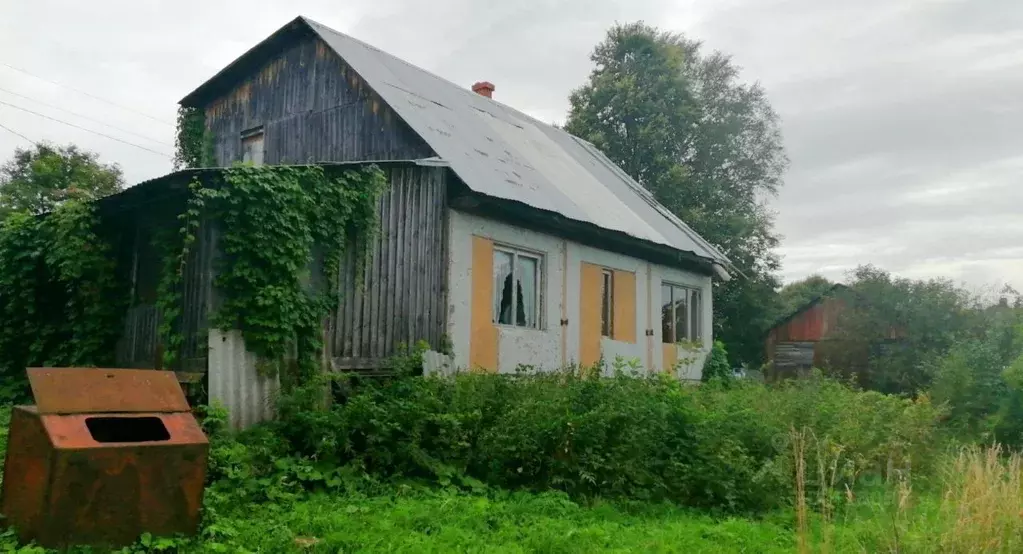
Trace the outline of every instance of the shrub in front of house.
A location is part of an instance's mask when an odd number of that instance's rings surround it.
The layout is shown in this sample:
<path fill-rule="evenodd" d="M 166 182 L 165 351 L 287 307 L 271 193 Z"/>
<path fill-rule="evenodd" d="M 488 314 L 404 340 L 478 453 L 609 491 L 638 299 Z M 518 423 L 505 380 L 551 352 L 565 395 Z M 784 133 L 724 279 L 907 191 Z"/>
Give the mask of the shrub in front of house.
<path fill-rule="evenodd" d="M 288 455 L 314 461 L 317 468 L 345 468 L 344 475 L 437 480 L 444 484 L 477 483 L 513 489 L 562 490 L 577 498 L 605 497 L 665 501 L 714 511 L 757 512 L 786 504 L 792 496 L 792 451 L 789 440 L 795 429 L 815 438 L 805 454 L 810 468 L 816 467 L 818 457 L 836 465 L 836 480 L 854 481 L 866 474 L 909 468 L 932 447 L 938 412 L 925 398 L 915 401 L 855 390 L 822 378 L 795 381 L 776 387 L 747 382 L 691 387 L 660 376 L 598 378 L 568 372 L 519 375 L 459 374 L 451 377 L 407 378 L 361 384 L 344 400 L 325 410 L 307 410 L 299 392 L 282 398 L 280 419 L 271 426 L 287 445 Z"/>

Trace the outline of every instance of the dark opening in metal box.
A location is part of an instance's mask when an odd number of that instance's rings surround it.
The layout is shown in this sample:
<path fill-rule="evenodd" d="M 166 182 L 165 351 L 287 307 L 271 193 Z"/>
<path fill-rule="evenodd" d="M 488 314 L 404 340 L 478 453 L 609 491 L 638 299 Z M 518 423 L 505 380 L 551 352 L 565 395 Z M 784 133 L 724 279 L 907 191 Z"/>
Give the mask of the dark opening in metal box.
<path fill-rule="evenodd" d="M 58 548 L 74 545 L 124 546 L 146 531 L 155 535 L 194 534 L 197 530 L 208 456 L 208 441 L 192 414 L 174 372 L 150 370 L 63 368 L 27 369 L 36 405 L 13 407 L 0 501 L 6 524 L 15 526 L 22 541 L 34 540 L 44 547 Z"/>

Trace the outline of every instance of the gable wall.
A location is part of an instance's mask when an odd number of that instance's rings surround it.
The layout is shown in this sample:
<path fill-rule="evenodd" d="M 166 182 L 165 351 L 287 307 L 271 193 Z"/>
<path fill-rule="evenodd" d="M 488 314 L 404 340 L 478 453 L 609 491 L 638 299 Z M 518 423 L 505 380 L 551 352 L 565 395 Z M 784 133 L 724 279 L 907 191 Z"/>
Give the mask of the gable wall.
<path fill-rule="evenodd" d="M 214 160 L 218 166 L 227 166 L 242 160 L 241 133 L 263 125 L 264 132 L 264 163 L 273 164 L 409 159 L 429 157 L 434 153 L 415 133 L 378 99 L 326 44 L 316 37 L 308 36 L 297 41 L 229 91 L 205 106 L 206 121 L 213 138 Z"/>

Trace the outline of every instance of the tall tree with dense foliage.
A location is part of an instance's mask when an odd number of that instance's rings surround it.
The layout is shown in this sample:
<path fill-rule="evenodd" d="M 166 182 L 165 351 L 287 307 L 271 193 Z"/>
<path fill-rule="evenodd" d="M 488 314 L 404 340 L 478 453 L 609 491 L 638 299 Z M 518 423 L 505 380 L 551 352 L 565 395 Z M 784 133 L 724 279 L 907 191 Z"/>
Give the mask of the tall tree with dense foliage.
<path fill-rule="evenodd" d="M 777 117 L 760 85 L 739 82 L 739 70 L 725 53 L 705 53 L 699 42 L 640 23 L 614 26 L 591 54 L 595 67 L 587 83 L 573 92 L 566 130 L 593 143 L 656 196 L 658 200 L 726 254 L 741 274 L 728 283 L 716 285 L 714 302 L 716 335 L 727 344 L 735 361 L 757 363 L 762 359 L 762 336 L 774 315 L 779 261 L 773 250 L 778 242 L 765 200 L 777 192 L 786 163 Z"/>
<path fill-rule="evenodd" d="M 124 188 L 123 174 L 118 164 L 101 164 L 96 153 L 83 150 L 72 144 L 60 146 L 43 143 L 29 149 L 16 149 L 13 157 L 0 168 L 0 217 L 16 211 L 26 211 L 37 214 L 51 211 L 66 200 L 90 200 L 116 193 Z"/>
<path fill-rule="evenodd" d="M 916 280 L 892 276 L 889 272 L 867 264 L 851 272 L 849 285 L 852 291 L 849 307 L 840 314 L 837 327 L 829 342 L 827 358 L 829 368 L 855 378 L 862 387 L 890 394 L 914 394 L 929 390 L 935 375 L 934 361 L 946 355 L 959 341 L 982 328 L 980 304 L 973 295 L 946 279 Z"/>

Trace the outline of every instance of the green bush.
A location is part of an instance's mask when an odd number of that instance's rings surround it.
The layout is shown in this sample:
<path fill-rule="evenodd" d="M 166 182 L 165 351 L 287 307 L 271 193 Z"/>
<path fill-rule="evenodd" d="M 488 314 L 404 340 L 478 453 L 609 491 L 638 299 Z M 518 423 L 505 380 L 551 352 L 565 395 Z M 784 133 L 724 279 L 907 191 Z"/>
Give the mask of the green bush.
<path fill-rule="evenodd" d="M 435 479 L 446 485 L 474 486 L 479 483 L 512 489 L 563 490 L 575 498 L 604 497 L 664 501 L 705 509 L 733 512 L 760 511 L 786 503 L 791 496 L 792 471 L 789 439 L 792 429 L 808 429 L 824 445 L 840 452 L 843 479 L 852 481 L 867 473 L 912 466 L 930 445 L 939 413 L 925 398 L 912 401 L 870 392 L 860 392 L 822 378 L 790 382 L 775 388 L 749 382 L 688 386 L 660 376 L 599 378 L 566 373 L 513 375 L 464 374 L 446 378 L 404 378 L 361 385 L 344 401 L 326 410 L 301 409 L 310 400 L 296 393 L 281 403 L 281 419 L 271 426 L 288 444 L 273 447 L 291 452 L 296 460 L 316 460 L 312 478 L 304 483 L 319 486 L 332 477 L 331 468 L 383 478 Z"/>
<path fill-rule="evenodd" d="M 727 353 L 724 343 L 720 341 L 714 341 L 713 347 L 703 366 L 702 375 L 702 380 L 706 382 L 714 380 L 730 380 L 733 376 L 733 372 L 728 360 Z"/>

